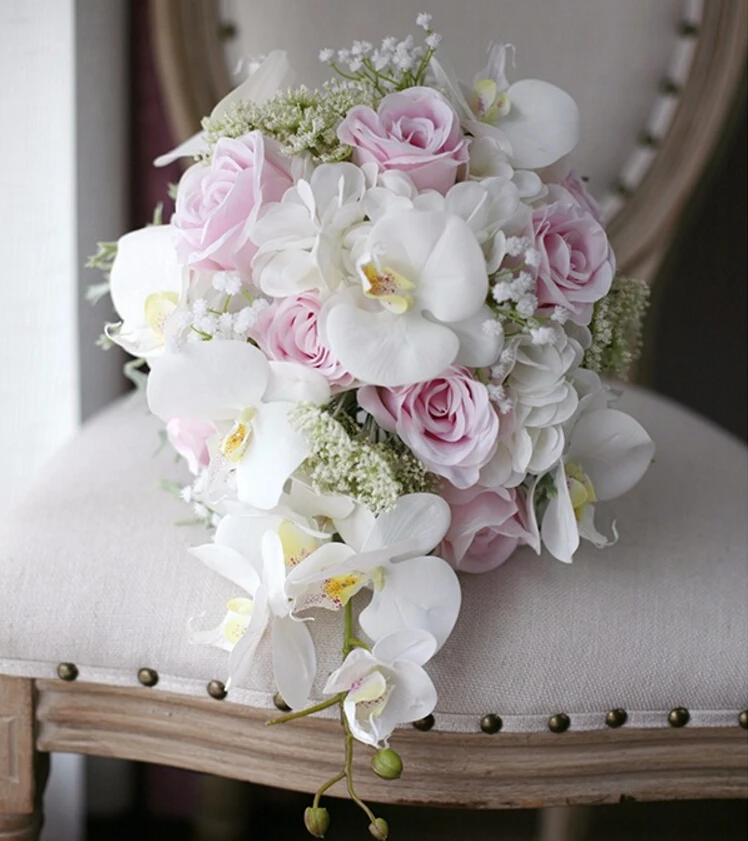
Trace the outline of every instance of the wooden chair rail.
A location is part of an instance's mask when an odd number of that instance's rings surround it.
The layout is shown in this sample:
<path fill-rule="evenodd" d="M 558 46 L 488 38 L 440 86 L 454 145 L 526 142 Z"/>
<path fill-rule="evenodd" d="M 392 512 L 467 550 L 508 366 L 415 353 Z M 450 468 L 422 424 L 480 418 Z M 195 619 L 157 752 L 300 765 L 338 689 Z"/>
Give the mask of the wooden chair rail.
<path fill-rule="evenodd" d="M 625 800 L 667 800 L 748 797 L 748 742 L 745 731 L 735 728 L 627 729 L 586 732 L 515 734 L 457 734 L 441 732 L 397 731 L 392 742 L 406 763 L 402 779 L 393 783 L 378 779 L 368 766 L 370 750 L 357 750 L 357 785 L 361 795 L 370 800 L 395 804 L 456 806 L 474 809 L 527 808 L 559 805 L 613 803 Z M 343 743 L 338 723 L 309 719 L 267 728 L 268 712 L 245 708 L 225 702 L 194 699 L 147 689 L 127 689 L 36 680 L 37 749 L 44 752 L 65 751 L 159 763 L 278 787 L 312 792 L 342 768 Z M 343 796 L 345 791 L 338 786 L 328 793 Z"/>

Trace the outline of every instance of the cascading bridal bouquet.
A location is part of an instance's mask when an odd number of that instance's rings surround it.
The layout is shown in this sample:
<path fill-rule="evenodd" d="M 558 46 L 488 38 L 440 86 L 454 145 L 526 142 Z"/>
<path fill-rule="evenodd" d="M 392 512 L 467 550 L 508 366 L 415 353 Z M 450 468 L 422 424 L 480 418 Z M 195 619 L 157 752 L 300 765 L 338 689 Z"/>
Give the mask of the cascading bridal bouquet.
<path fill-rule="evenodd" d="M 195 155 L 176 189 L 176 213 L 103 248 L 93 263 L 110 270 L 111 295 L 122 322 L 107 327 L 105 340 L 117 343 L 148 367 L 147 401 L 195 479 L 179 493 L 212 532 L 191 554 L 237 587 L 221 622 L 211 630 L 191 630 L 191 640 L 228 650 L 228 690 L 249 675 L 259 642 L 270 634 L 276 687 L 291 711 L 269 723 L 283 722 L 338 705 L 346 736 L 342 770 L 319 790 L 304 819 L 312 836 L 322 837 L 330 821 L 320 796 L 341 779 L 368 817 L 371 836 L 386 839 L 389 828 L 355 795 L 351 767 L 354 741 L 374 747 L 373 771 L 393 780 L 403 765 L 387 742 L 396 726 L 424 718 L 435 708 L 438 694 L 424 667 L 451 634 L 461 606 L 458 572 L 480 573 L 498 567 L 522 544 L 569 563 L 583 538 L 600 548 L 613 541 L 595 526 L 595 505 L 626 493 L 644 474 L 654 454 L 651 439 L 635 420 L 617 409 L 599 374 L 624 375 L 637 353 L 647 287 L 617 274 L 599 209 L 567 162 L 578 140 L 578 110 L 570 96 L 549 83 L 527 79 L 510 84 L 505 74 L 509 47 L 492 45 L 487 66 L 465 85 L 436 54 L 440 39 L 423 13 L 424 44 L 387 37 L 378 49 L 364 41 L 319 54 L 337 76 L 318 90 L 288 87 L 286 54 L 271 52 L 204 122 L 204 131 L 163 160 Z M 307 619 L 318 609 L 339 613 L 343 660 L 324 685 L 324 700 L 307 707 L 318 665 Z M 353 602 L 364 603 L 354 624 Z"/>

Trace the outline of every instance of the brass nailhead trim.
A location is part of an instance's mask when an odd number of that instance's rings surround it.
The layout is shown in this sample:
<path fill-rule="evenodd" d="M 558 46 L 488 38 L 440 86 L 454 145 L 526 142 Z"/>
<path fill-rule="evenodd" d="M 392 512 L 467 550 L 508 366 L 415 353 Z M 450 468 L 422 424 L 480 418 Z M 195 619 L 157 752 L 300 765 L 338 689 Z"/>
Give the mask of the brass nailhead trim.
<path fill-rule="evenodd" d="M 285 701 L 280 693 L 281 692 L 276 692 L 273 698 L 273 702 L 277 709 L 283 712 L 290 712 L 291 708 Z"/>
<path fill-rule="evenodd" d="M 699 28 L 698 24 L 688 21 L 682 21 L 678 28 L 678 32 L 681 37 L 693 37 L 699 34 Z"/>
<path fill-rule="evenodd" d="M 660 142 L 661 142 L 659 138 L 648 132 L 644 132 L 640 137 L 639 141 L 641 145 L 650 148 L 654 149 L 660 146 Z"/>
<path fill-rule="evenodd" d="M 555 733 L 562 733 L 567 731 L 570 726 L 570 719 L 568 715 L 564 713 L 559 713 L 550 717 L 548 721 L 548 726 L 551 731 Z"/>
<path fill-rule="evenodd" d="M 435 723 L 434 715 L 430 714 L 425 717 L 421 719 L 412 722 L 412 726 L 416 729 L 420 731 L 424 732 L 428 731 L 432 729 Z"/>
<path fill-rule="evenodd" d="M 59 664 L 56 671 L 59 678 L 65 681 L 71 682 L 76 680 L 79 674 L 77 666 L 72 663 L 65 662 Z"/>
<path fill-rule="evenodd" d="M 614 728 L 618 728 L 622 726 L 626 723 L 628 716 L 626 711 L 621 708 L 610 710 L 606 715 L 605 722 L 608 727 Z"/>
<path fill-rule="evenodd" d="M 674 96 L 678 96 L 682 90 L 676 81 L 666 78 L 660 84 L 660 92 L 665 95 Z"/>
<path fill-rule="evenodd" d="M 748 729 L 748 709 L 740 712 L 738 718 L 739 725 L 744 729 Z"/>
<path fill-rule="evenodd" d="M 141 668 L 138 672 L 137 676 L 140 683 L 145 686 L 152 687 L 156 685 L 159 679 L 158 674 L 156 671 L 150 668 Z"/>
<path fill-rule="evenodd" d="M 231 22 L 224 22 L 219 25 L 217 33 L 219 40 L 224 41 L 231 40 L 237 37 L 238 31 L 236 25 Z"/>
<path fill-rule="evenodd" d="M 209 695 L 217 700 L 222 700 L 226 697 L 227 693 L 224 683 L 218 680 L 211 680 L 207 685 L 207 691 Z"/>
<path fill-rule="evenodd" d="M 490 713 L 483 716 L 480 722 L 480 727 L 483 732 L 489 734 L 494 734 L 500 731 L 503 726 L 503 722 L 500 716 L 496 714 Z"/>
<path fill-rule="evenodd" d="M 625 199 L 629 198 L 633 195 L 633 191 L 626 184 L 621 181 L 616 182 L 613 189 L 618 195 Z"/>
<path fill-rule="evenodd" d="M 687 709 L 682 707 L 672 709 L 668 715 L 668 722 L 671 726 L 679 728 L 687 725 L 690 719 L 690 715 Z"/>

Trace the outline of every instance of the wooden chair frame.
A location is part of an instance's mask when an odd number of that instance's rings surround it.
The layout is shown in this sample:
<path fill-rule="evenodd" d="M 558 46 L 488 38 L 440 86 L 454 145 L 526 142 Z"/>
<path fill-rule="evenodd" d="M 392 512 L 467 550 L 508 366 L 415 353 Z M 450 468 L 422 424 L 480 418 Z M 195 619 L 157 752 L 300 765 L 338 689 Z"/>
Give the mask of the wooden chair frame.
<path fill-rule="evenodd" d="M 146 688 L 135 689 L 0 676 L 0 840 L 5 841 L 36 841 L 41 823 L 41 800 L 49 752 L 69 752 L 158 763 L 277 787 L 312 792 L 340 769 L 343 760 L 338 723 L 307 718 L 281 727 L 265 727 L 270 713 L 211 699 L 197 699 Z M 358 752 L 356 763 L 358 792 L 370 801 L 413 806 L 434 805 L 481 809 L 530 808 L 656 800 L 748 797 L 748 737 L 737 721 L 733 727 L 707 728 L 608 729 L 589 732 L 466 734 L 401 730 L 393 738 L 393 745 L 402 756 L 408 772 L 395 783 L 381 780 L 370 771 L 367 752 Z M 331 789 L 331 797 L 343 791 Z"/>

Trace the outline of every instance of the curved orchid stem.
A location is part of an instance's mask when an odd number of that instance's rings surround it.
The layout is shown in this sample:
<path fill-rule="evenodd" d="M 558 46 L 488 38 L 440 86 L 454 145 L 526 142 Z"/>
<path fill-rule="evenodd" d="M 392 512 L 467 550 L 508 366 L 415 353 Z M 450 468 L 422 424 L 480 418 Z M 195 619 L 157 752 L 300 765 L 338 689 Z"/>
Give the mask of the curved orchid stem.
<path fill-rule="evenodd" d="M 283 715 L 270 720 L 266 722 L 266 726 L 275 725 L 304 717 L 328 708 L 341 702 L 346 693 L 339 693 L 331 698 L 310 707 Z"/>
<path fill-rule="evenodd" d="M 313 802 L 313 808 L 318 808 L 321 797 L 326 791 L 346 776 L 346 771 L 344 769 L 324 783 L 316 793 Z"/>

